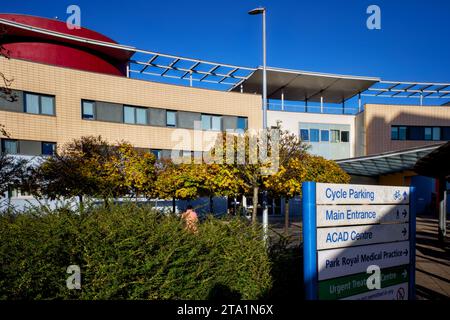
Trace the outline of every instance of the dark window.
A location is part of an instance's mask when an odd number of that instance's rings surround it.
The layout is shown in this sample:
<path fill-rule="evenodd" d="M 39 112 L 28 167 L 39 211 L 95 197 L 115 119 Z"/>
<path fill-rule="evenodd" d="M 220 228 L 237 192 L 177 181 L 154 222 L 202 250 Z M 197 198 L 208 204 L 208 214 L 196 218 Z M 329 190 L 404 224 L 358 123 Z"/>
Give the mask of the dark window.
<path fill-rule="evenodd" d="M 91 120 L 95 119 L 95 102 L 91 101 L 84 101 L 83 99 L 82 104 L 82 119 Z"/>
<path fill-rule="evenodd" d="M 7 154 L 17 154 L 19 153 L 18 142 L 17 140 L 6 139 L 2 139 L 1 143 L 2 147 L 2 153 Z"/>
<path fill-rule="evenodd" d="M 313 142 L 319 142 L 319 130 L 317 129 L 310 129 L 310 141 Z"/>
<path fill-rule="evenodd" d="M 442 130 L 442 140 L 446 141 L 450 141 L 450 127 L 443 127 Z"/>
<path fill-rule="evenodd" d="M 247 130 L 248 122 L 247 118 L 245 117 L 238 117 L 237 122 L 237 129 L 246 130 Z"/>
<path fill-rule="evenodd" d="M 124 106 L 124 123 L 135 124 L 143 124 L 143 125 L 147 124 L 147 109 L 145 108 L 134 107 L 128 106 Z"/>
<path fill-rule="evenodd" d="M 398 134 L 399 132 L 398 127 L 394 126 L 392 126 L 391 129 L 391 140 L 396 140 L 400 139 L 398 138 Z"/>
<path fill-rule="evenodd" d="M 399 126 L 401 127 L 398 127 L 398 132 L 399 132 L 398 136 L 398 140 L 406 140 L 407 138 L 407 127 L 403 126 Z"/>
<path fill-rule="evenodd" d="M 157 159 L 161 159 L 162 150 L 161 152 L 161 150 L 153 149 L 151 151 L 155 157 Z"/>
<path fill-rule="evenodd" d="M 42 155 L 54 155 L 56 151 L 56 143 L 48 142 L 42 142 Z"/>
<path fill-rule="evenodd" d="M 301 129 L 300 132 L 300 136 L 302 141 L 309 141 L 309 130 L 307 129 Z"/>
<path fill-rule="evenodd" d="M 166 113 L 166 126 L 172 127 L 176 127 L 176 111 L 171 111 L 167 110 Z"/>
<path fill-rule="evenodd" d="M 409 127 L 408 130 L 408 140 L 424 140 L 424 128 L 422 127 Z"/>
<path fill-rule="evenodd" d="M 44 95 L 31 93 L 24 93 L 25 97 L 24 110 L 27 113 L 47 115 L 55 115 L 55 96 Z"/>
<path fill-rule="evenodd" d="M 349 131 L 341 131 L 341 142 L 349 142 Z"/>
<path fill-rule="evenodd" d="M 326 142 L 330 141 L 329 140 L 329 131 L 327 130 L 321 130 L 321 141 Z"/>

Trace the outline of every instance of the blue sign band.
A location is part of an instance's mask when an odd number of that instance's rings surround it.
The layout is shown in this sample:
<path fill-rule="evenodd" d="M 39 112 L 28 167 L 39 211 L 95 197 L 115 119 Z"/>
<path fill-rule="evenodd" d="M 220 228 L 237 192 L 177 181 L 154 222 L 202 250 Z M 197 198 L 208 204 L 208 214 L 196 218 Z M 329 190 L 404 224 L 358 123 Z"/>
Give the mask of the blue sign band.
<path fill-rule="evenodd" d="M 416 254 L 416 191 L 415 187 L 410 187 L 410 228 L 409 232 L 410 236 L 410 265 L 409 278 L 410 276 L 409 283 L 409 300 L 415 300 L 416 295 L 415 288 L 415 276 Z"/>
<path fill-rule="evenodd" d="M 317 281 L 317 247 L 316 224 L 316 182 L 304 182 L 302 185 L 302 195 L 303 199 L 302 203 L 303 225 L 303 252 L 304 274 L 304 281 L 306 300 L 315 300 L 318 298 Z"/>

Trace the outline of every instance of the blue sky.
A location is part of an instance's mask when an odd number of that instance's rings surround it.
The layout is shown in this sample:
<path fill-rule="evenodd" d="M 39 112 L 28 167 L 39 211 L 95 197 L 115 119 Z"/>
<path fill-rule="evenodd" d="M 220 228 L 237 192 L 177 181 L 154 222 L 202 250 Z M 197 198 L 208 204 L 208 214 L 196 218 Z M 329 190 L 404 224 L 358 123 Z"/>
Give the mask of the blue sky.
<path fill-rule="evenodd" d="M 268 65 L 272 66 L 322 72 L 380 77 L 384 80 L 450 82 L 450 0 L 413 1 L 409 0 L 317 0 L 313 1 L 285 0 L 234 0 L 108 1 L 77 0 L 72 1 L 28 0 L 11 0 L 1 4 L 1 11 L 36 15 L 66 20 L 66 7 L 71 4 L 80 5 L 82 13 L 82 26 L 98 31 L 121 43 L 159 52 L 252 67 L 261 64 L 261 20 L 259 16 L 249 16 L 246 11 L 260 5 L 267 7 L 268 47 Z M 374 3 L 381 8 L 381 30 L 370 30 L 366 28 L 366 8 Z"/>

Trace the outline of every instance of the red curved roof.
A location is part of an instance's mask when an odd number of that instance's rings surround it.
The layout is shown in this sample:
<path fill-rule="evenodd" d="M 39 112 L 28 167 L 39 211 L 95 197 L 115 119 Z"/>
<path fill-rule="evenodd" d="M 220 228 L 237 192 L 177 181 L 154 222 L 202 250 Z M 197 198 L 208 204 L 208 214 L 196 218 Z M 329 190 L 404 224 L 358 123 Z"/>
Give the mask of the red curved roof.
<path fill-rule="evenodd" d="M 19 23 L 26 26 L 13 26 L 0 21 L 0 25 L 5 26 L 6 33 L 0 40 L 3 45 L 10 53 L 10 57 L 59 66 L 73 68 L 86 71 L 90 71 L 122 76 L 126 76 L 126 66 L 130 58 L 134 53 L 133 49 L 115 48 L 94 43 L 89 43 L 81 41 L 77 39 L 69 39 L 53 34 L 43 33 L 38 30 L 33 30 L 28 27 L 40 28 L 48 31 L 70 36 L 74 36 L 85 39 L 99 41 L 106 43 L 117 44 L 114 40 L 99 33 L 85 28 L 75 29 L 69 29 L 65 22 L 34 16 L 18 14 L 0 14 L 0 19 L 8 20 L 15 23 Z"/>

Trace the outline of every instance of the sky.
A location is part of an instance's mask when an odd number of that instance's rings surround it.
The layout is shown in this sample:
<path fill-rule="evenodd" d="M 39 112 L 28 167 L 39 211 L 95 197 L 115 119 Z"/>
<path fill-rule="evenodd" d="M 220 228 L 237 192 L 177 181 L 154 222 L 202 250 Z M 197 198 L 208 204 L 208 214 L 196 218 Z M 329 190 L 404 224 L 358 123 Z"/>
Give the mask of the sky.
<path fill-rule="evenodd" d="M 57 0 L 9 0 L 2 3 L 0 11 L 7 13 L 22 13 L 66 20 L 68 16 L 66 10 L 69 5 L 76 4 L 81 8 L 81 26 L 100 32 L 123 44 L 158 52 L 251 67 L 262 65 L 261 44 L 261 17 L 247 15 L 248 10 L 260 6 L 267 7 L 267 62 L 269 66 L 319 72 L 379 77 L 385 80 L 435 82 L 450 82 L 450 1 L 446 0 L 314 0 L 191 0 L 151 1 L 131 0 L 127 1 Z M 378 5 L 381 10 L 381 30 L 369 30 L 365 24 L 369 16 L 366 12 L 368 5 Z"/>

